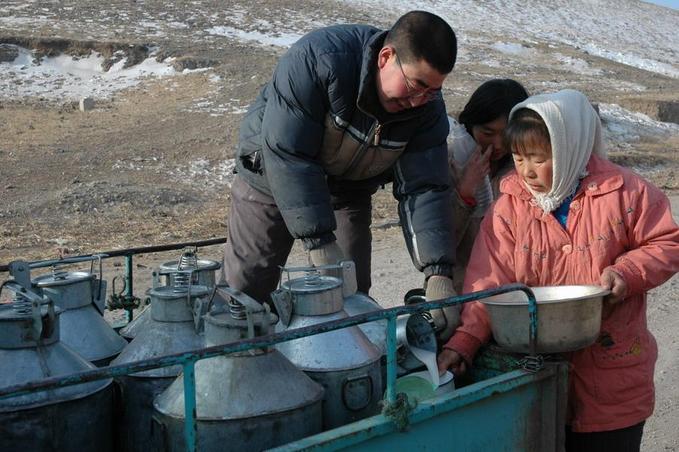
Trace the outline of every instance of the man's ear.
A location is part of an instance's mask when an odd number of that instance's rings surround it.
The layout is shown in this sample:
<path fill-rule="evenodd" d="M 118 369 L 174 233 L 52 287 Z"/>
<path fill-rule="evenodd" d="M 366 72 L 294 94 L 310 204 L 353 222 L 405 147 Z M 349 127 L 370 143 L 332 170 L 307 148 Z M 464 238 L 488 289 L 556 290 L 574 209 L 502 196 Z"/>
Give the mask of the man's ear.
<path fill-rule="evenodd" d="M 395 54 L 394 48 L 389 46 L 384 46 L 380 51 L 378 55 L 377 66 L 381 71 L 387 63 Z"/>

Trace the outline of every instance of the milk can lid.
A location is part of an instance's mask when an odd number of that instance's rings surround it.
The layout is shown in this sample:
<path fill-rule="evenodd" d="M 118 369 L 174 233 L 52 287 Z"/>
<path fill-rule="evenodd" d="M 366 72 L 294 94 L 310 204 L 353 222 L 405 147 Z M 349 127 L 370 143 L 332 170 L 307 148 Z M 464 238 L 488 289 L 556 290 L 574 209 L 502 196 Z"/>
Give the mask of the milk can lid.
<path fill-rule="evenodd" d="M 309 275 L 302 278 L 299 278 L 283 282 L 281 286 L 285 289 L 295 293 L 316 293 L 323 292 L 340 287 L 342 284 L 342 280 L 336 277 L 321 275 Z"/>
<path fill-rule="evenodd" d="M 185 297 L 188 295 L 195 297 L 202 297 L 207 295 L 211 292 L 206 286 L 198 285 L 192 285 L 190 288 L 190 295 L 188 287 L 177 288 L 169 286 L 162 286 L 148 289 L 146 294 L 162 298 L 169 298 L 171 299 Z"/>
<path fill-rule="evenodd" d="M 68 285 L 93 279 L 94 275 L 91 273 L 83 271 L 74 271 L 70 272 L 58 272 L 44 275 L 34 278 L 32 282 L 39 287 L 46 287 Z"/>
<path fill-rule="evenodd" d="M 221 262 L 216 261 L 207 259 L 197 259 L 197 266 L 196 270 L 200 271 L 211 270 L 216 270 L 221 268 Z M 178 271 L 179 260 L 172 261 L 166 262 L 160 265 L 159 269 L 161 274 L 166 274 Z"/>

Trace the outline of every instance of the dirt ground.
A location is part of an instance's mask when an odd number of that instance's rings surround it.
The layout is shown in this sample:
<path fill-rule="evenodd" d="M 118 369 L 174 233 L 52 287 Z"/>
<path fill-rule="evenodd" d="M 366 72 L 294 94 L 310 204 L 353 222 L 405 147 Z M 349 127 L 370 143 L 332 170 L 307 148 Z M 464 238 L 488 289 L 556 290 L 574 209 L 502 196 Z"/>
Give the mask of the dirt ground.
<path fill-rule="evenodd" d="M 210 21 L 207 13 L 235 8 L 245 11 L 245 20 L 284 21 L 288 11 L 317 10 L 328 24 L 338 17 L 344 22 L 369 22 L 386 27 L 394 18 L 384 17 L 377 23 L 362 12 L 328 1 L 312 2 L 274 1 L 258 2 L 257 9 L 248 3 L 207 1 L 166 3 L 160 15 L 155 3 L 131 2 L 109 6 L 91 0 L 78 2 L 82 7 L 75 11 L 59 7 L 58 2 L 32 2 L 29 7 L 52 18 L 39 27 L 21 26 L 0 30 L 0 43 L 19 44 L 42 49 L 43 54 L 85 54 L 93 49 L 112 54 L 117 49 L 130 49 L 127 56 L 144 55 L 144 46 L 160 46 L 160 56 L 174 56 L 179 67 L 206 67 L 207 71 L 149 80 L 104 99 L 96 99 L 93 111 L 79 112 L 76 99 L 4 97 L 0 101 L 0 265 L 16 259 L 33 260 L 225 236 L 228 215 L 230 170 L 228 159 L 233 157 L 242 112 L 268 78 L 282 49 L 248 44 L 217 36 L 195 38 L 191 32 Z M 535 44 L 535 52 L 558 51 L 565 55 L 577 56 L 605 72 L 605 77 L 546 69 L 539 58 L 522 66 L 499 55 L 500 67 L 512 68 L 503 73 L 483 64 L 484 49 L 468 49 L 466 58 L 459 62 L 443 91 L 451 115 L 457 114 L 473 89 L 488 78 L 500 76 L 520 78 L 531 92 L 570 86 L 583 91 L 595 102 L 614 104 L 658 118 L 660 103 L 679 103 L 679 80 L 625 66 L 571 49 Z M 679 414 L 679 278 L 675 278 L 650 294 L 649 320 L 661 350 L 656 372 L 657 394 L 656 414 L 647 422 L 644 451 L 679 451 L 679 432 L 675 424 Z M 375 195 L 373 219 L 374 236 L 373 297 L 386 306 L 399 304 L 406 290 L 422 284 L 422 277 L 412 269 L 399 229 L 395 203 L 387 188 Z M 611 160 L 636 169 L 673 197 L 675 219 L 679 213 L 679 135 L 640 138 L 609 148 Z M 177 251 L 135 257 L 136 287 L 141 291 L 150 285 L 150 271 L 160 263 L 177 259 Z M 128 25 L 148 16 L 189 23 L 189 29 L 173 29 L 171 33 L 157 34 Z M 201 257 L 220 260 L 221 245 L 201 250 Z M 109 279 L 123 271 L 121 261 L 106 263 Z M 291 262 L 303 262 L 301 250 L 296 249 Z M 627 87 L 640 84 L 646 88 L 638 92 Z"/>

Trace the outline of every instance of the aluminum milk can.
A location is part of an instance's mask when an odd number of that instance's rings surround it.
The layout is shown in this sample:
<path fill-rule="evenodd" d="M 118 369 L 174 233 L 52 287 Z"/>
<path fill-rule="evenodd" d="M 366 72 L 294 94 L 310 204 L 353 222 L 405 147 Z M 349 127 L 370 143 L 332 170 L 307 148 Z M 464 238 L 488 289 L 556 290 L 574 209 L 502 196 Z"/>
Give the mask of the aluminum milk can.
<path fill-rule="evenodd" d="M 355 265 L 353 261 L 344 261 L 339 264 L 340 268 L 339 274 L 342 280 L 342 286 L 344 301 L 344 309 L 348 316 L 353 316 L 370 312 L 378 311 L 384 309 L 375 300 L 366 294 L 357 291 L 357 286 Z M 383 319 L 358 325 L 372 343 L 377 346 L 383 358 L 386 356 L 386 336 L 387 320 Z"/>
<path fill-rule="evenodd" d="M 82 271 L 54 271 L 53 273 L 40 276 L 33 279 L 33 285 L 54 302 L 55 306 L 63 310 L 60 320 L 61 340 L 84 358 L 98 366 L 105 366 L 124 348 L 127 342 L 117 334 L 109 324 L 103 318 L 94 300 L 100 298 L 98 292 L 101 286 L 93 273 Z"/>
<path fill-rule="evenodd" d="M 436 355 L 437 345 L 435 331 L 428 312 L 421 313 L 402 315 L 397 318 L 397 374 L 401 376 L 426 365 L 419 359 L 428 353 Z M 384 309 L 376 301 L 369 296 L 357 291 L 355 264 L 351 261 L 344 261 L 339 264 L 339 274 L 342 279 L 342 285 L 344 300 L 344 310 L 350 316 L 376 311 Z M 382 373 L 383 381 L 386 381 L 386 333 L 387 319 L 360 324 L 359 327 L 379 350 L 382 355 Z"/>
<path fill-rule="evenodd" d="M 211 292 L 204 286 L 177 287 L 163 286 L 147 290 L 147 294 L 151 299 L 150 314 L 144 327 L 111 364 L 116 365 L 177 353 L 199 349 L 205 346 L 202 334 L 202 316 Z M 169 386 L 182 371 L 181 366 L 172 366 L 135 373 L 117 379 L 122 389 L 122 417 L 117 424 L 121 451 L 147 451 L 152 448 L 153 400 Z"/>
<path fill-rule="evenodd" d="M 381 352 L 356 325 L 278 344 L 277 348 L 297 366 L 325 388 L 323 412 L 324 429 L 334 428 L 378 413 L 382 392 L 382 374 L 380 366 Z M 342 280 L 336 277 L 320 275 L 314 268 L 290 268 L 283 271 L 289 273 L 302 271 L 306 273 L 303 277 L 282 282 L 281 287 L 271 294 L 281 319 L 276 326 L 277 331 L 306 327 L 348 317 L 344 307 Z"/>
<path fill-rule="evenodd" d="M 204 286 L 211 290 L 215 287 L 216 283 L 215 276 L 215 271 L 221 269 L 221 262 L 207 259 L 202 259 L 198 258 L 195 247 L 183 250 L 179 259 L 161 264 L 158 270 L 158 275 L 160 278 L 159 285 L 178 286 L 190 284 L 195 285 Z M 139 332 L 144 329 L 150 314 L 149 306 L 138 314 L 133 320 L 120 330 L 120 335 L 128 340 L 132 340 Z"/>
<path fill-rule="evenodd" d="M 281 445 L 320 432 L 322 427 L 321 410 L 323 388 L 309 378 L 273 347 L 230 354 L 197 361 L 195 368 L 196 388 L 197 450 L 203 451 L 244 450 L 261 450 Z M 267 309 L 243 293 L 225 286 L 218 286 L 217 295 L 226 302 L 213 307 L 210 313 L 205 316 L 205 330 L 206 346 L 220 345 L 269 333 L 278 318 Z M 154 438 L 158 438 L 155 446 L 168 451 L 184 451 L 184 394 L 183 379 L 180 375 L 175 382 L 154 401 Z"/>
<path fill-rule="evenodd" d="M 111 379 L 104 379 L 75 385 L 29 393 L 0 400 L 0 450 L 34 451 L 105 452 L 112 450 L 112 424 L 113 392 Z M 16 280 L 5 283 L 4 287 L 14 292 L 13 302 L 0 305 L 0 384 L 4 387 L 95 369 L 92 365 L 59 340 L 61 311 L 50 300 L 37 292 L 31 285 L 27 262 L 14 261 L 10 265 L 10 272 Z"/>

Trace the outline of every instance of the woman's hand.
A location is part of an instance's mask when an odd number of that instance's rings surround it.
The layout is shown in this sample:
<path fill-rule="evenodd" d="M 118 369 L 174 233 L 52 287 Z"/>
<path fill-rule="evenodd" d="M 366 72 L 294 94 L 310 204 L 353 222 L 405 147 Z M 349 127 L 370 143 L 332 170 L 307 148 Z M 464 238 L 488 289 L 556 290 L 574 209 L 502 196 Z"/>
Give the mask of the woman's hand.
<path fill-rule="evenodd" d="M 444 348 L 442 352 L 438 355 L 437 360 L 439 374 L 443 374 L 446 370 L 450 369 L 455 376 L 462 376 L 466 371 L 466 363 L 460 354 L 451 349 Z"/>
<path fill-rule="evenodd" d="M 616 304 L 626 297 L 628 289 L 627 283 L 625 281 L 619 274 L 609 267 L 607 267 L 602 272 L 600 280 L 600 284 L 603 288 L 611 291 L 610 295 L 606 297 L 607 302 L 611 304 Z"/>
<path fill-rule="evenodd" d="M 606 318 L 610 315 L 614 305 L 618 303 L 627 296 L 628 288 L 627 284 L 622 276 L 621 276 L 615 271 L 609 267 L 607 267 L 602 272 L 600 280 L 600 284 L 603 288 L 611 291 L 611 294 L 604 298 L 603 313 L 603 317 Z"/>
<path fill-rule="evenodd" d="M 492 152 L 492 145 L 489 145 L 485 151 L 478 145 L 462 170 L 460 178 L 458 183 L 457 190 L 459 194 L 462 198 L 474 198 L 477 190 L 484 178 L 489 172 L 489 157 Z"/>

